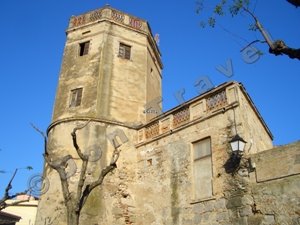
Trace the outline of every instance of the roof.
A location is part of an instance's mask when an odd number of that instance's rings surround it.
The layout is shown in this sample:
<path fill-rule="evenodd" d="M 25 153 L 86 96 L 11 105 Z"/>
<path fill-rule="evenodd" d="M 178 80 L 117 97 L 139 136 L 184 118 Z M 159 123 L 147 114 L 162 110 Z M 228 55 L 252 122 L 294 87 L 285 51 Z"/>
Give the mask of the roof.
<path fill-rule="evenodd" d="M 19 216 L 8 213 L 1 211 L 0 212 L 0 224 L 4 224 L 11 223 L 20 222 L 18 221 L 22 218 L 20 217 Z"/>

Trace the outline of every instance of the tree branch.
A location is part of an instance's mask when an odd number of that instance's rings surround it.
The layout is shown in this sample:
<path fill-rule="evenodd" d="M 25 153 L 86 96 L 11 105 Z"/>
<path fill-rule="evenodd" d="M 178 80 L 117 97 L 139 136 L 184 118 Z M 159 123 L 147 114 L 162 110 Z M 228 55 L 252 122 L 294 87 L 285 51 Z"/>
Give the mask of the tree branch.
<path fill-rule="evenodd" d="M 67 161 L 71 159 L 72 159 L 72 157 L 71 155 L 67 155 L 57 162 L 52 162 L 48 154 L 44 156 L 47 163 L 51 168 L 57 171 L 60 177 L 60 178 L 62 189 L 64 200 L 65 205 L 67 206 L 70 199 L 70 193 L 69 188 L 66 171 L 65 170 Z"/>
<path fill-rule="evenodd" d="M 6 201 L 14 198 L 19 195 L 27 194 L 28 192 L 28 190 L 27 190 L 23 192 L 17 193 L 13 195 L 10 195 L 9 192 L 12 188 L 12 183 L 17 173 L 18 169 L 15 169 L 15 170 L 10 180 L 5 189 L 5 191 L 4 195 L 0 201 L 0 211 L 5 208 L 11 205 L 9 204 L 7 204 Z M 22 203 L 18 201 L 13 205 L 18 205 L 16 204 Z"/>
<path fill-rule="evenodd" d="M 88 120 L 86 123 L 80 126 L 75 127 L 72 132 L 71 134 L 73 142 L 73 145 L 76 150 L 76 151 L 78 155 L 83 161 L 88 160 L 88 156 L 85 156 L 82 152 L 77 142 L 77 136 L 76 134 L 77 130 L 83 129 L 85 127 L 89 124 L 91 120 Z"/>
<path fill-rule="evenodd" d="M 85 189 L 82 194 L 80 201 L 79 208 L 79 210 L 81 210 L 85 203 L 89 195 L 92 191 L 94 189 L 102 184 L 104 179 L 106 176 L 108 174 L 118 167 L 117 166 L 116 163 L 118 159 L 120 154 L 120 150 L 115 146 L 117 146 L 114 140 L 111 141 L 113 141 L 114 149 L 111 159 L 110 164 L 103 169 L 99 175 L 98 179 L 85 187 Z"/>
<path fill-rule="evenodd" d="M 287 0 L 290 4 L 294 5 L 296 8 L 300 6 L 300 0 Z"/>
<path fill-rule="evenodd" d="M 47 149 L 47 144 L 48 140 L 47 137 L 43 131 L 42 131 L 38 128 L 32 123 L 31 124 L 31 125 L 33 128 L 34 129 L 43 137 L 44 141 L 44 154 L 46 155 L 48 154 Z"/>
<path fill-rule="evenodd" d="M 80 204 L 80 200 L 82 196 L 83 193 L 82 192 L 84 185 L 86 177 L 86 173 L 88 164 L 88 160 L 84 160 L 86 161 L 83 161 L 81 171 L 79 180 L 77 188 L 76 205 L 76 210 L 78 213 L 81 209 Z"/>
<path fill-rule="evenodd" d="M 72 159 L 72 157 L 71 155 L 67 155 L 62 158 L 61 160 L 57 160 L 56 162 L 53 162 L 48 151 L 47 147 L 48 141 L 47 137 L 44 132 L 43 132 L 38 128 L 32 124 L 31 125 L 37 132 L 41 134 L 44 140 L 44 153 L 43 155 L 47 164 L 53 169 L 57 171 L 60 177 L 62 189 L 64 200 L 64 202 L 67 208 L 69 203 L 68 203 L 70 199 L 70 194 L 69 187 L 67 179 L 67 174 L 65 170 L 66 166 L 68 160 Z"/>
<path fill-rule="evenodd" d="M 256 16 L 250 11 L 247 8 L 243 7 L 243 10 L 249 14 L 255 21 L 255 24 L 258 29 L 267 43 L 269 47 L 269 52 L 272 54 L 276 55 L 276 56 L 284 54 L 293 59 L 296 59 L 300 60 L 300 49 L 296 49 L 288 47 L 282 40 L 278 40 L 274 42 L 272 41 L 267 33 L 264 29 L 262 25 Z"/>
<path fill-rule="evenodd" d="M 255 23 L 256 26 L 269 46 L 270 49 L 274 49 L 273 43 L 272 41 L 266 32 L 258 19 L 251 11 L 244 7 L 241 8 L 246 12 L 254 19 Z"/>
<path fill-rule="evenodd" d="M 270 47 L 269 51 L 270 53 L 275 55 L 277 55 L 275 56 L 284 54 L 286 55 L 290 57 L 288 58 L 296 59 L 300 60 L 300 49 L 296 49 L 288 47 L 282 40 L 279 40 L 275 41 L 273 45 L 274 45 L 274 49 L 271 49 Z"/>
<path fill-rule="evenodd" d="M 80 126 L 75 127 L 71 133 L 72 138 L 73 142 L 73 145 L 78 155 L 82 161 L 82 163 L 80 175 L 77 187 L 76 200 L 75 198 L 76 212 L 78 212 L 79 213 L 81 209 L 80 206 L 80 201 L 82 194 L 82 192 L 84 185 L 86 177 L 86 173 L 88 165 L 88 162 L 89 156 L 84 155 L 82 152 L 82 151 L 77 142 L 77 137 L 76 132 L 81 129 L 82 129 L 87 126 L 90 122 L 92 120 L 88 120 L 86 123 Z"/>

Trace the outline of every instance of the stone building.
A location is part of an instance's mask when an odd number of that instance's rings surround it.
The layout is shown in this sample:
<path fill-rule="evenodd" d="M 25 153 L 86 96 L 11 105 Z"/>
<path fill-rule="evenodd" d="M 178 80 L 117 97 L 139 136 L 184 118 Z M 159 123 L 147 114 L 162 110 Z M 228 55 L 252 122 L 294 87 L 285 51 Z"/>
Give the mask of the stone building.
<path fill-rule="evenodd" d="M 37 213 L 38 200 L 31 196 L 25 195 L 20 195 L 15 198 L 15 199 L 5 201 L 7 202 L 5 203 L 10 204 L 13 206 L 10 206 L 2 210 L 4 211 L 1 212 L 4 212 L 19 216 L 20 217 L 19 221 L 17 221 L 16 225 L 34 225 L 35 223 L 36 211 Z M 21 201 L 26 201 L 21 203 L 15 204 L 15 203 Z"/>
<path fill-rule="evenodd" d="M 68 181 L 72 194 L 75 190 L 80 171 L 81 161 L 75 151 L 70 134 L 75 127 L 90 121 L 84 128 L 78 131 L 78 143 L 92 159 L 89 163 L 86 184 L 96 179 L 102 168 L 108 164 L 113 151 L 112 140 L 117 141 L 121 150 L 116 170 L 105 178 L 103 185 L 94 190 L 87 200 L 80 217 L 80 225 L 119 225 L 128 224 L 145 225 L 238 224 L 285 224 L 284 210 L 278 210 L 274 207 L 277 198 L 272 192 L 279 194 L 285 192 L 274 183 L 297 176 L 284 187 L 293 189 L 293 194 L 288 193 L 279 201 L 283 204 L 294 206 L 287 224 L 295 224 L 299 210 L 299 191 L 296 187 L 299 183 L 299 143 L 287 148 L 292 149 L 298 160 L 291 164 L 280 150 L 273 149 L 271 133 L 242 84 L 235 82 L 227 82 L 204 92 L 200 95 L 166 112 L 161 113 L 161 93 L 162 65 L 160 52 L 154 39 L 148 23 L 144 20 L 107 6 L 72 18 L 66 31 L 67 37 L 54 108 L 52 122 L 48 129 L 48 149 L 57 161 L 67 154 L 71 154 L 73 159 L 68 165 Z M 45 163 L 44 175 L 49 186 L 43 194 L 39 203 L 36 221 L 36 225 L 54 224 L 66 225 L 66 218 L 59 175 Z M 244 154 L 233 171 L 228 166 L 232 155 L 229 142 L 237 134 L 247 141 Z M 279 155 L 277 159 L 290 164 L 289 169 L 276 173 L 278 166 L 273 166 L 273 173 L 261 172 L 269 169 L 265 164 L 271 161 L 273 152 Z M 265 207 L 266 199 L 273 206 Z M 271 182 L 262 186 L 260 182 Z M 269 198 L 264 197 L 266 192 Z"/>

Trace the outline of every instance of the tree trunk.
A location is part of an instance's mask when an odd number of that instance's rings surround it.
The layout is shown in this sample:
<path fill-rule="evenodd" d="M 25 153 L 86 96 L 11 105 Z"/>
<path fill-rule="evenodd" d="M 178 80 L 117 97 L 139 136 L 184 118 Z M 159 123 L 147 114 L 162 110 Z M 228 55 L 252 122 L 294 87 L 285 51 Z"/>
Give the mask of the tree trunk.
<path fill-rule="evenodd" d="M 67 215 L 67 225 L 79 225 L 79 214 L 74 211 L 76 210 L 68 210 Z"/>

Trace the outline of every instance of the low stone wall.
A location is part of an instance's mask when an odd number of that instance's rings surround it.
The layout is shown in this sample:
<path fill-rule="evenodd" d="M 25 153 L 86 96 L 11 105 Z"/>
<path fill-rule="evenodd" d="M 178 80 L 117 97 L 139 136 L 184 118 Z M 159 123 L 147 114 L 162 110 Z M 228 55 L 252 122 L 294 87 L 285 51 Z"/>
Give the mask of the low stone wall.
<path fill-rule="evenodd" d="M 252 212 L 257 215 L 257 217 L 265 218 L 265 222 L 261 224 L 300 225 L 300 142 L 296 142 L 288 145 L 282 146 L 263 152 L 259 153 L 252 157 L 252 161 L 256 164 L 256 180 L 257 182 L 251 185 L 251 190 L 253 198 L 255 204 Z M 247 223 L 250 225 L 258 223 Z"/>
<path fill-rule="evenodd" d="M 261 182 L 273 180 L 290 176 L 300 174 L 300 142 L 296 142 L 291 144 L 274 148 L 270 150 L 261 152 L 251 157 L 256 166 L 256 174 L 257 182 Z"/>
<path fill-rule="evenodd" d="M 226 207 L 230 217 L 229 219 L 232 225 L 300 225 L 300 142 L 296 142 L 288 145 L 278 147 L 265 151 L 256 154 L 251 156 L 251 163 L 256 169 L 249 174 L 239 172 L 227 180 L 230 188 L 225 194 L 227 200 Z"/>

